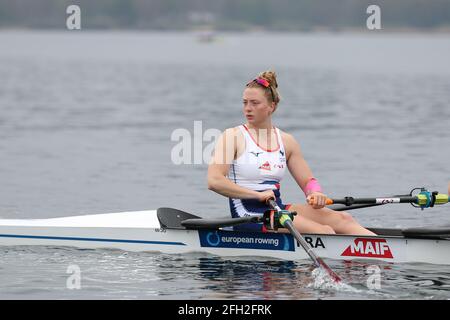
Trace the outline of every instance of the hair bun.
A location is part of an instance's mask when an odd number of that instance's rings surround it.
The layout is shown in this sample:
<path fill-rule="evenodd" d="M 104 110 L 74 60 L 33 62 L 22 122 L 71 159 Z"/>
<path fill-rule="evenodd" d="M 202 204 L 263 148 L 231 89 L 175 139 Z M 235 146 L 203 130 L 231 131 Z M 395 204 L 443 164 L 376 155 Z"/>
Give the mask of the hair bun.
<path fill-rule="evenodd" d="M 277 77 L 275 71 L 270 70 L 262 72 L 257 76 L 265 79 L 269 82 L 272 87 L 277 88 L 278 88 L 277 80 L 276 79 Z"/>

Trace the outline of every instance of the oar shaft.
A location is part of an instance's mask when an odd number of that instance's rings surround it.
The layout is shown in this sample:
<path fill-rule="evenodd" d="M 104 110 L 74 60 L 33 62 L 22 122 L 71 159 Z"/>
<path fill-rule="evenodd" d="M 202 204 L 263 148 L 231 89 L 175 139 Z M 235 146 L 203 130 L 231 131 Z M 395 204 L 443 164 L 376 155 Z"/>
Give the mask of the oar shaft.
<path fill-rule="evenodd" d="M 306 252 L 313 262 L 315 266 L 319 268 L 323 268 L 328 274 L 335 282 L 340 282 L 341 278 L 319 257 L 315 254 L 311 246 L 309 246 L 307 242 L 293 224 L 293 223 L 290 217 L 287 213 L 282 213 L 280 218 L 280 222 L 282 226 L 288 229 L 291 234 L 298 242 Z M 271 207 L 279 212 L 285 211 L 281 209 L 274 200 L 271 199 L 267 201 Z"/>
<path fill-rule="evenodd" d="M 306 252 L 313 261 L 316 267 L 320 267 L 321 265 L 317 257 L 313 251 L 306 241 L 297 230 L 290 219 L 284 223 L 284 227 L 288 229 L 290 232 L 295 238 Z"/>
<path fill-rule="evenodd" d="M 416 196 L 407 196 L 403 197 L 391 197 L 369 198 L 359 198 L 347 197 L 339 199 L 328 199 L 326 204 L 343 204 L 349 206 L 355 204 L 377 204 L 400 203 L 417 203 L 418 199 Z"/>

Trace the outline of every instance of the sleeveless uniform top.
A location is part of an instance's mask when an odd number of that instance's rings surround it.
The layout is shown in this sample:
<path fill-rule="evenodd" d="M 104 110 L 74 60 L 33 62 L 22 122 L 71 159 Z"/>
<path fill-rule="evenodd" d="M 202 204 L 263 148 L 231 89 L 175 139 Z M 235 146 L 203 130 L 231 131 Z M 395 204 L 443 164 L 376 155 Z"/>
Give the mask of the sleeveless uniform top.
<path fill-rule="evenodd" d="M 287 166 L 284 147 L 279 129 L 275 128 L 278 145 L 276 149 L 270 150 L 264 149 L 257 144 L 246 125 L 240 125 L 239 127 L 245 139 L 245 149 L 242 155 L 232 162 L 229 172 L 228 177 L 232 181 L 240 186 L 257 191 L 273 190 L 276 197 L 276 201 L 282 210 L 287 208 L 282 202 L 280 196 L 280 182 L 284 175 Z M 265 211 L 269 209 L 268 205 L 255 199 L 243 199 L 229 198 L 230 208 L 232 217 L 240 217 L 256 215 L 262 215 Z"/>

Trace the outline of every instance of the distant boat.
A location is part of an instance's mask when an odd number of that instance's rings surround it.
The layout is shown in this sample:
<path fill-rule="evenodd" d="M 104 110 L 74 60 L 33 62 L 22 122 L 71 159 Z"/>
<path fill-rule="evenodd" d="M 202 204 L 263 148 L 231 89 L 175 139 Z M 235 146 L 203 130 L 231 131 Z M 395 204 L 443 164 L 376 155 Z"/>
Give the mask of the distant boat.
<path fill-rule="evenodd" d="M 211 30 L 212 31 L 202 31 L 198 33 L 197 37 L 197 41 L 203 43 L 211 43 L 217 41 L 217 33 Z"/>

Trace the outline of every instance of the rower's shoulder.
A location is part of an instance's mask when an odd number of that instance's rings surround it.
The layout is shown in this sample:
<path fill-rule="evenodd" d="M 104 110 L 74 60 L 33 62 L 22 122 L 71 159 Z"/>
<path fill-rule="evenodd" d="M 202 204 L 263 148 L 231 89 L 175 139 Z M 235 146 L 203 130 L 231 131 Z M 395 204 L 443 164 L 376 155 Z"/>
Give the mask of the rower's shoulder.
<path fill-rule="evenodd" d="M 282 139 L 283 141 L 283 143 L 295 143 L 296 141 L 296 140 L 293 135 L 286 132 L 278 128 L 279 131 Z"/>
<path fill-rule="evenodd" d="M 223 135 L 228 137 L 232 136 L 233 137 L 237 137 L 242 136 L 242 133 L 240 129 L 239 130 L 239 126 L 235 126 L 235 127 L 226 128 L 223 132 Z"/>
<path fill-rule="evenodd" d="M 239 126 L 235 126 L 237 127 L 226 128 L 223 132 L 219 139 L 223 145 L 223 143 L 225 143 L 226 149 L 229 151 L 234 150 L 234 159 L 240 155 L 244 151 L 245 147 L 244 137 L 242 132 L 239 128 Z"/>
<path fill-rule="evenodd" d="M 235 133 L 239 131 L 239 126 L 236 126 L 234 127 L 227 128 L 223 131 L 226 132 Z"/>

